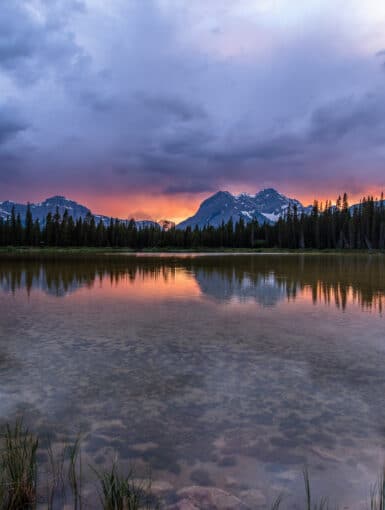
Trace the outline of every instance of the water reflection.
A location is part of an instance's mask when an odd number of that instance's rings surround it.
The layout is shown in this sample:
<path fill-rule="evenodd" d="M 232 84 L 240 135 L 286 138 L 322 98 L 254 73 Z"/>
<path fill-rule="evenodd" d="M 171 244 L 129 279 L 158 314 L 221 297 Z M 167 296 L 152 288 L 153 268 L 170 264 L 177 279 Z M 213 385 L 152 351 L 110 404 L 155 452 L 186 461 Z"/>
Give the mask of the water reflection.
<path fill-rule="evenodd" d="M 154 479 L 171 484 L 170 498 L 179 488 L 194 484 L 213 485 L 233 493 L 256 509 L 280 492 L 298 494 L 303 464 L 309 463 L 316 487 L 343 505 L 363 501 L 384 459 L 385 433 L 385 377 L 383 362 L 385 352 L 382 309 L 385 292 L 385 264 L 382 256 L 273 256 L 242 256 L 158 257 L 108 256 L 76 260 L 18 261 L 2 260 L 0 267 L 0 420 L 4 422 L 23 412 L 32 427 L 51 434 L 58 443 L 82 431 L 85 453 L 94 463 L 105 464 L 118 449 L 122 461 L 152 466 Z"/>
<path fill-rule="evenodd" d="M 380 255 L 367 256 L 361 255 L 339 256 L 335 255 L 285 256 L 246 256 L 241 256 L 141 257 L 130 256 L 100 257 L 63 263 L 59 260 L 42 262 L 36 261 L 2 261 L 0 267 L 0 287 L 2 291 L 14 293 L 24 289 L 29 295 L 32 290 L 38 289 L 54 296 L 63 297 L 84 288 L 92 289 L 96 285 L 125 286 L 128 291 L 131 283 L 133 289 L 137 290 L 139 282 L 144 294 L 153 294 L 155 285 L 157 295 L 172 285 L 178 284 L 178 292 L 192 293 L 196 283 L 202 294 L 224 302 L 234 300 L 245 302 L 252 300 L 263 306 L 274 306 L 283 300 L 295 300 L 298 295 L 315 303 L 325 303 L 345 311 L 348 304 L 357 304 L 364 309 L 373 309 L 382 314 L 385 291 L 385 266 L 384 257 Z M 171 293 L 176 289 L 170 287 Z"/>

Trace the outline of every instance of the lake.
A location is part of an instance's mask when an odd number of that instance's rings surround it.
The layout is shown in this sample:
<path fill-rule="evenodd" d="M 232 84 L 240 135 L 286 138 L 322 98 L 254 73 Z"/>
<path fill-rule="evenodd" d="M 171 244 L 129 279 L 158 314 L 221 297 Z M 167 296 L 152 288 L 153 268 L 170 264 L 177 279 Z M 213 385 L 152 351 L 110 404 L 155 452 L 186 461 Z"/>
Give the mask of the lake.
<path fill-rule="evenodd" d="M 4 259 L 0 260 L 0 417 L 2 424 L 21 415 L 34 431 L 51 436 L 57 443 L 81 433 L 84 455 L 98 466 L 109 465 L 117 452 L 122 465 L 135 465 L 140 472 L 150 468 L 154 483 L 163 482 L 164 497 L 171 502 L 179 489 L 193 485 L 214 486 L 233 494 L 253 508 L 269 505 L 280 492 L 289 506 L 303 503 L 302 469 L 308 465 L 315 497 L 326 495 L 341 506 L 362 507 L 368 503 L 370 484 L 375 482 L 385 459 L 385 320 L 385 257 L 381 255 L 291 255 L 252 255 L 162 254 L 158 255 L 107 255 L 40 260 Z"/>

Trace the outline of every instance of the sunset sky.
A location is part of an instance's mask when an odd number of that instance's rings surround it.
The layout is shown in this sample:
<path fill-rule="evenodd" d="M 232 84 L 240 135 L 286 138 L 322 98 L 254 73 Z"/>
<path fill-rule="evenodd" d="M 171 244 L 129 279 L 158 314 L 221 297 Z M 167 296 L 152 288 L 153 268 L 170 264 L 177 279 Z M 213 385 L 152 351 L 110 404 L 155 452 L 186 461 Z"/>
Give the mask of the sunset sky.
<path fill-rule="evenodd" d="M 385 1 L 379 0 L 123 0 L 8 0 L 2 2 L 0 16 L 0 200 L 37 201 L 54 194 L 65 195 L 90 207 L 94 212 L 126 217 L 181 220 L 195 211 L 200 201 L 217 190 L 254 192 L 269 186 L 309 204 L 315 198 L 333 198 L 345 189 L 353 200 L 368 192 L 378 195 L 385 186 Z"/>

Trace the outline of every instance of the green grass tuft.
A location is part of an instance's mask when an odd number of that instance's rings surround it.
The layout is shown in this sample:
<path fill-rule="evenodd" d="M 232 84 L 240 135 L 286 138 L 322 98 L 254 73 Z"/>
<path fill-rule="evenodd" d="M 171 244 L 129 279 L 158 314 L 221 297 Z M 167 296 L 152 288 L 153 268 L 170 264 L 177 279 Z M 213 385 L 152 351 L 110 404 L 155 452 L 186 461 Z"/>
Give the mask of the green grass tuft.
<path fill-rule="evenodd" d="M 370 496 L 370 510 L 385 510 L 385 465 L 383 471 L 377 482 L 371 487 Z"/>
<path fill-rule="evenodd" d="M 36 507 L 37 484 L 37 459 L 36 455 L 39 442 L 23 425 L 22 420 L 18 420 L 13 428 L 7 425 L 3 440 L 0 463 L 1 505 L 1 509 L 8 510 L 19 510 L 23 509 L 28 510 Z"/>
<path fill-rule="evenodd" d="M 120 475 L 115 461 L 110 470 L 102 472 L 96 472 L 101 487 L 100 498 L 103 510 L 132 510 L 158 508 L 157 504 L 153 503 L 151 495 L 151 485 L 150 481 L 146 482 L 137 482 L 134 478 L 132 470 L 127 476 Z"/>

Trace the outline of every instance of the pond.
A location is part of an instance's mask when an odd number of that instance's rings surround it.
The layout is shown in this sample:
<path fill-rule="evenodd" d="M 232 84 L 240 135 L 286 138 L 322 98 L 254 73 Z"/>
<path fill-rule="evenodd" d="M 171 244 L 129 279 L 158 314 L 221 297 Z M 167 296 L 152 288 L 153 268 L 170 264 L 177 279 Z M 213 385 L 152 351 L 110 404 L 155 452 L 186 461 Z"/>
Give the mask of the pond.
<path fill-rule="evenodd" d="M 308 465 L 315 496 L 328 496 L 335 504 L 361 507 L 368 503 L 370 484 L 375 482 L 385 460 L 385 336 L 384 332 L 385 280 L 385 258 L 380 255 L 294 255 L 228 254 L 142 255 L 133 254 L 25 260 L 0 260 L 0 417 L 3 424 L 21 415 L 32 429 L 59 442 L 81 433 L 83 453 L 97 466 L 108 465 L 117 454 L 122 464 L 135 465 L 139 471 L 151 468 L 153 483 L 163 483 L 165 499 L 171 501 L 180 489 L 195 485 L 219 488 L 236 496 L 252 508 L 268 506 L 281 493 L 292 506 L 303 501 L 302 469 Z"/>

